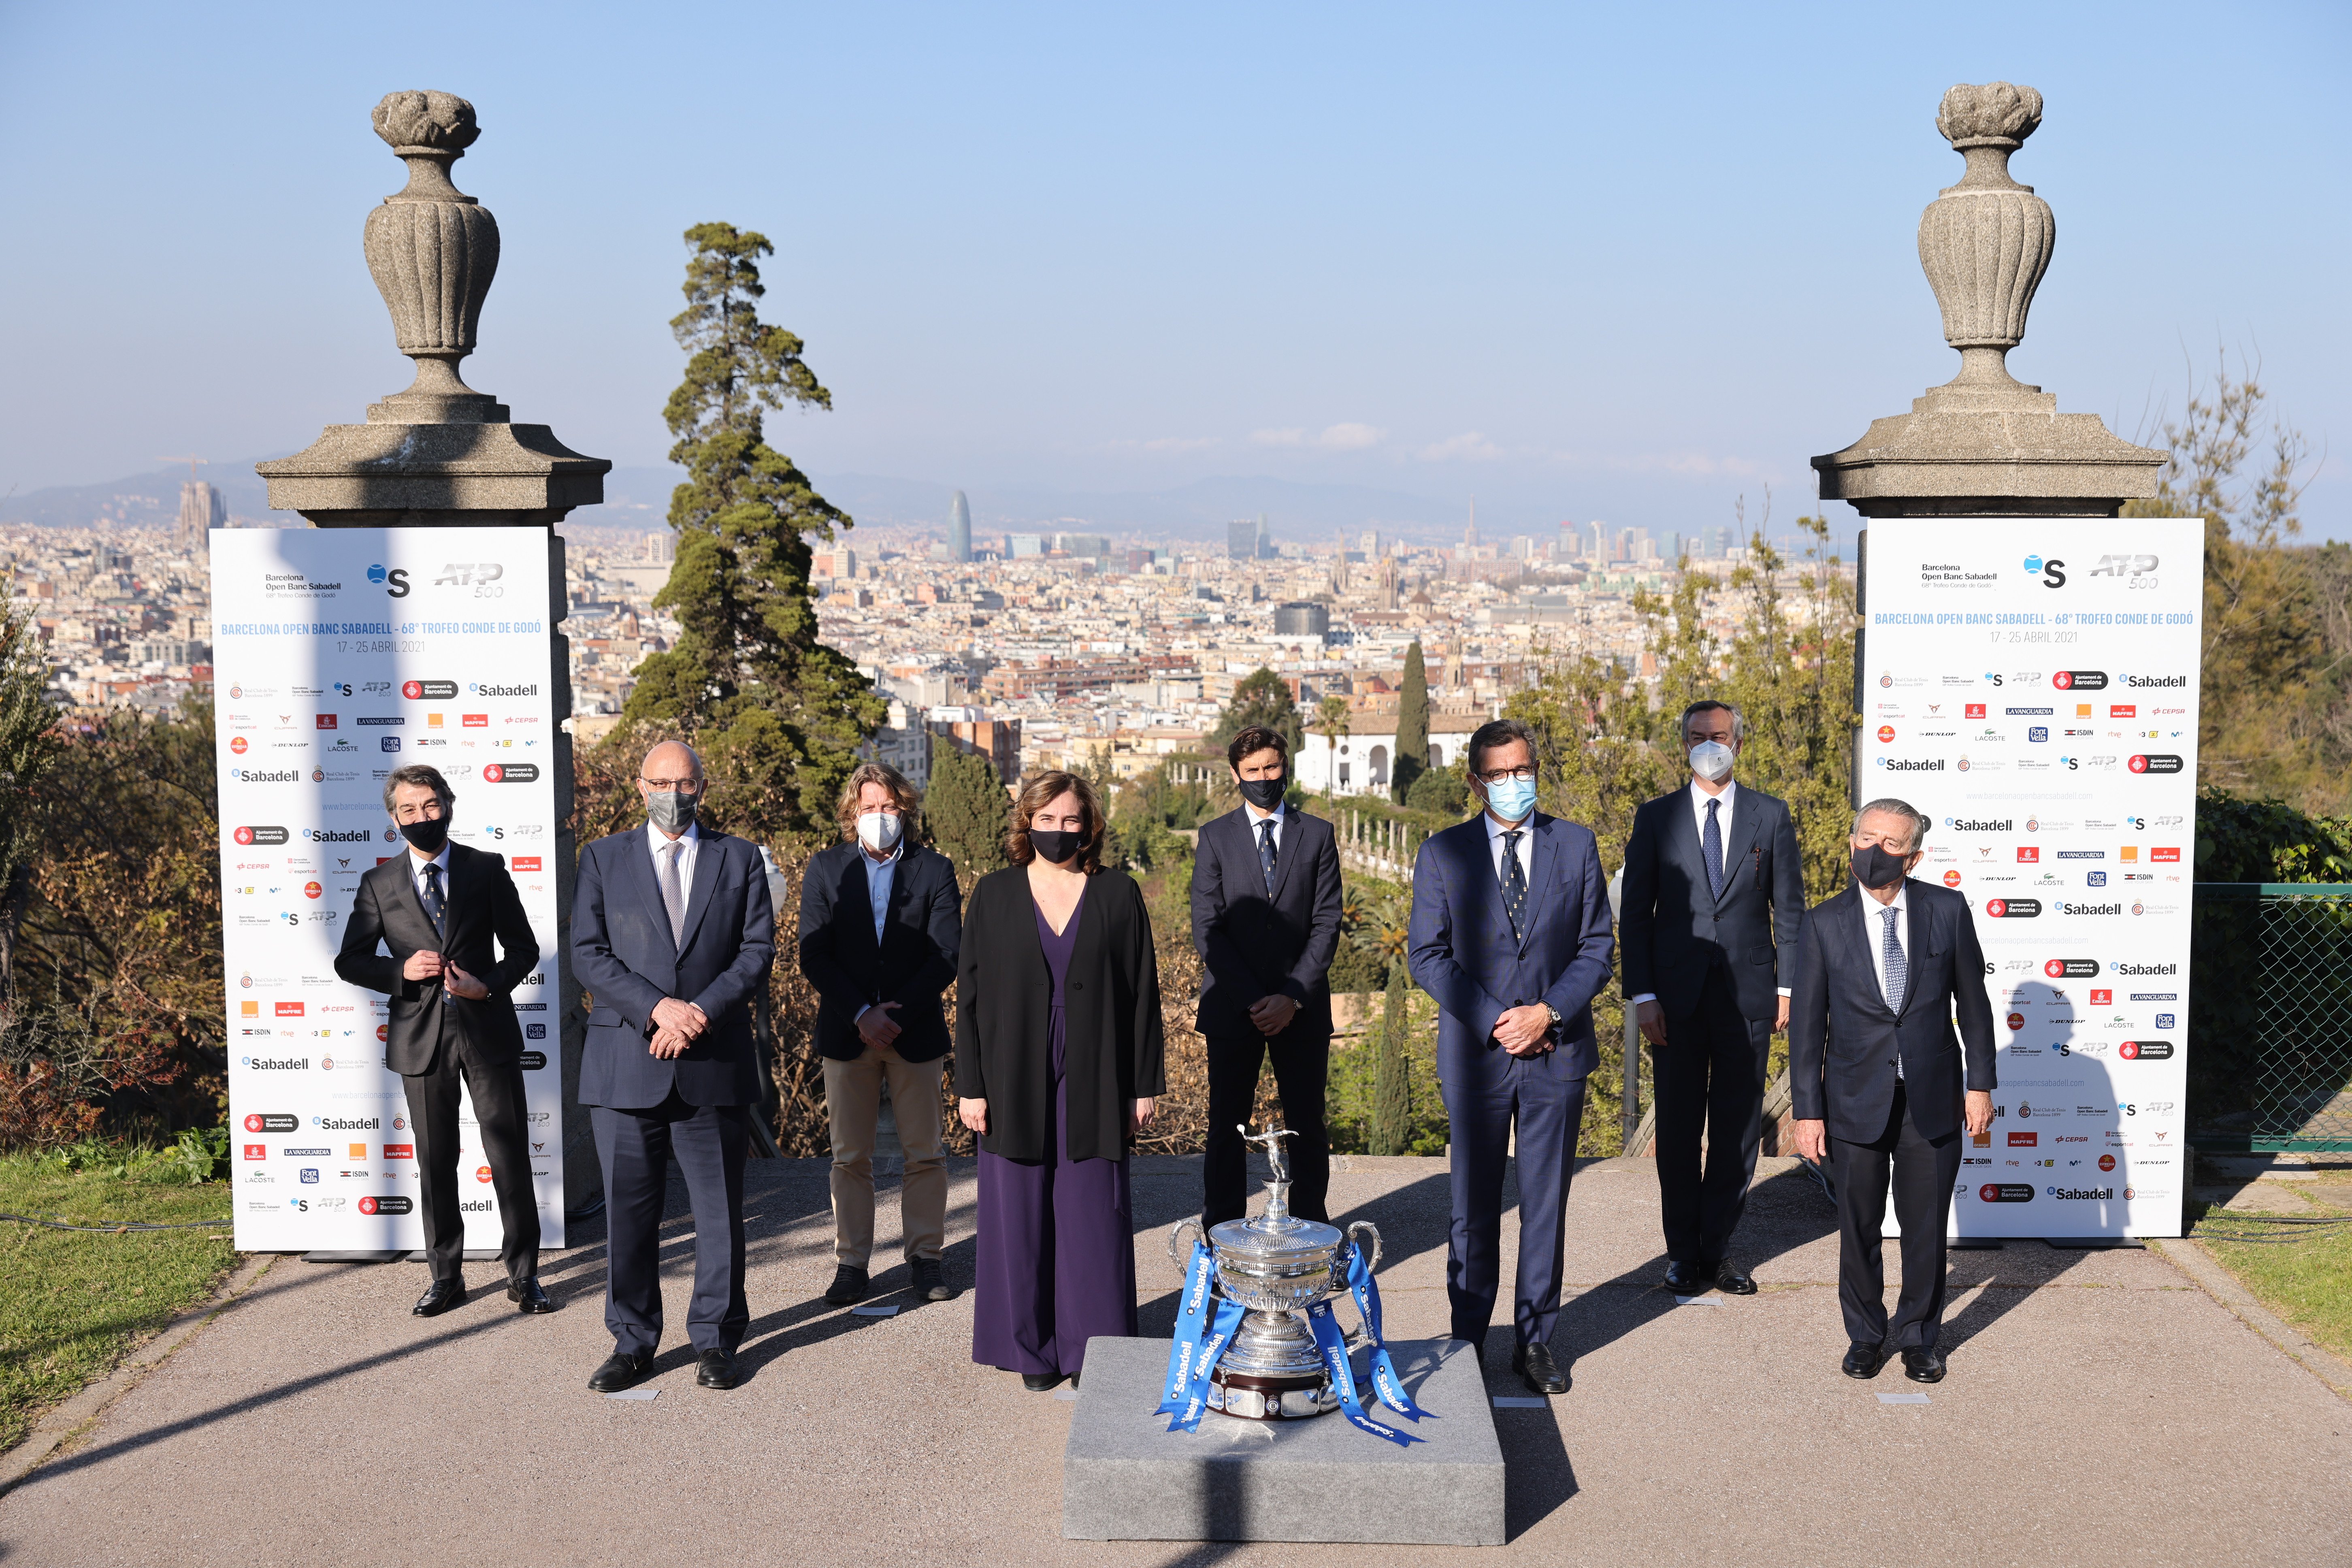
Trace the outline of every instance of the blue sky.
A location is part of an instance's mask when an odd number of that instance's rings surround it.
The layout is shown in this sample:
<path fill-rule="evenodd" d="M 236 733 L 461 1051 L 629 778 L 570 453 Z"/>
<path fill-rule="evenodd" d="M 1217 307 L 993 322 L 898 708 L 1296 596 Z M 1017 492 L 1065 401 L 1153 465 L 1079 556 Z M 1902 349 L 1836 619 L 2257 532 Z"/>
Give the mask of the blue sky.
<path fill-rule="evenodd" d="M 772 238 L 767 315 L 802 334 L 836 411 L 773 421 L 772 437 L 810 468 L 965 485 L 1148 491 L 1225 474 L 1359 485 L 1477 502 L 1489 531 L 1531 531 L 1569 517 L 1682 529 L 1722 522 L 1770 485 L 1778 518 L 1813 509 L 1810 455 L 1836 449 L 1956 369 L 1914 250 L 1918 212 L 1962 167 L 1931 123 L 1948 84 L 2003 79 L 2038 87 L 2048 114 L 2012 167 L 2055 207 L 2059 243 L 2012 370 L 2132 436 L 2227 348 L 2259 353 L 2274 403 L 2332 455 L 2305 498 L 2311 534 L 2352 538 L 2352 336 L 2344 302 L 2351 12 L 2340 5 L 1943 7 L 1230 6 L 160 6 L 9 5 L 0 10 L 0 197 L 14 220 L 0 258 L 0 489 L 104 480 L 182 451 L 241 461 L 295 448 L 408 380 L 359 250 L 362 220 L 403 173 L 367 122 L 383 91 L 432 86 L 472 99 L 485 132 L 454 176 L 499 216 L 504 254 L 467 378 L 582 450 L 635 466 L 661 458 L 660 408 L 683 360 L 668 336 L 688 224 L 724 219 Z"/>

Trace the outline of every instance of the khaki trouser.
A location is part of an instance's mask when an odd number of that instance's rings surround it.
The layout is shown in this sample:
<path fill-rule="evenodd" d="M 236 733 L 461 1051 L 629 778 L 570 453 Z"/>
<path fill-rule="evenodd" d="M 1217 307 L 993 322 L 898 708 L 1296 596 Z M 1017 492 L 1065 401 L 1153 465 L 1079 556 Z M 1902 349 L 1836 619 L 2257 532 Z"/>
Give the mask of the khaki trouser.
<path fill-rule="evenodd" d="M 838 1264 L 866 1270 L 874 1244 L 875 1202 L 872 1160 L 877 1133 L 881 1088 L 887 1079 L 905 1161 L 901 1189 L 901 1220 L 906 1260 L 939 1260 L 943 1244 L 948 1181 L 944 1164 L 940 1097 L 944 1058 L 912 1064 L 867 1047 L 853 1060 L 824 1059 L 823 1066 L 832 1152 L 831 1189 Z"/>

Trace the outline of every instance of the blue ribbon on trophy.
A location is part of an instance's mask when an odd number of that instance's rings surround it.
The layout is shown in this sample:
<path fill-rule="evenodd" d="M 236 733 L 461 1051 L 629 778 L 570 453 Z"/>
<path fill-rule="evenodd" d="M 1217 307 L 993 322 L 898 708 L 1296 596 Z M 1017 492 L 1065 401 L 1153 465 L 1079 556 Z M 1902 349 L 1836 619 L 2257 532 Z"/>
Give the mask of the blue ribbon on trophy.
<path fill-rule="evenodd" d="M 1423 1417 L 1437 1418 L 1416 1405 L 1405 1389 L 1390 1352 L 1384 1348 L 1381 1299 L 1371 1268 L 1360 1247 L 1350 1244 L 1348 1248 L 1345 1277 L 1369 1338 L 1371 1383 L 1380 1402 L 1405 1419 L 1416 1422 Z"/>
<path fill-rule="evenodd" d="M 1161 1400 L 1155 1414 L 1182 1415 L 1200 1362 L 1202 1338 L 1211 1316 L 1213 1257 L 1204 1242 L 1195 1242 L 1185 1272 L 1185 1287 L 1181 1301 Z"/>
<path fill-rule="evenodd" d="M 1200 1344 L 1181 1406 L 1173 1413 L 1167 1431 L 1196 1432 L 1206 1407 L 1212 1371 L 1230 1342 L 1246 1310 L 1241 1303 L 1229 1300 L 1219 1300 L 1206 1340 Z"/>
<path fill-rule="evenodd" d="M 1341 1414 L 1355 1426 L 1402 1447 L 1426 1440 L 1375 1421 L 1365 1413 L 1355 1382 L 1345 1336 L 1327 1299 L 1307 1309 L 1307 1322 L 1323 1357 L 1332 1386 L 1339 1398 Z"/>

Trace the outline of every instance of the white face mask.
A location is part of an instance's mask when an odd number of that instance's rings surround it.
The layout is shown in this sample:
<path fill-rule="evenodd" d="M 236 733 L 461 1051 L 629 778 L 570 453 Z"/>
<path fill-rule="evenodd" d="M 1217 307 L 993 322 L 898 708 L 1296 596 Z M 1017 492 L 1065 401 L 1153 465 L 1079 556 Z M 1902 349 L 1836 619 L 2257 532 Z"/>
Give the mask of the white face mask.
<path fill-rule="evenodd" d="M 903 834 L 904 818 L 897 813 L 867 812 L 859 815 L 856 820 L 859 840 L 866 847 L 878 852 L 888 852 L 897 847 Z"/>
<path fill-rule="evenodd" d="M 1689 750 L 1688 761 L 1694 773 L 1710 783 L 1719 783 L 1727 778 L 1733 770 L 1735 753 L 1732 749 L 1710 739 Z"/>

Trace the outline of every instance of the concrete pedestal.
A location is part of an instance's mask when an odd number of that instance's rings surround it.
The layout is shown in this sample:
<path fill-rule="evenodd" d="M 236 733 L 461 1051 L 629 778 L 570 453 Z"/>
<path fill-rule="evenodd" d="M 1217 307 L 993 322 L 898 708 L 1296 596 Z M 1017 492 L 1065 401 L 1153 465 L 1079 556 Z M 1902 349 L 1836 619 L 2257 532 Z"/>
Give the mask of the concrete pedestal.
<path fill-rule="evenodd" d="M 1402 1447 L 1360 1430 L 1338 1414 L 1302 1422 L 1263 1423 L 1206 1414 L 1197 1433 L 1168 1433 L 1168 1416 L 1153 1414 L 1168 1363 L 1166 1340 L 1097 1338 L 1088 1343 L 1085 1373 L 1066 1452 L 1063 1535 L 1082 1540 L 1265 1541 L 1478 1545 L 1504 1542 L 1505 1470 L 1482 1373 L 1474 1348 L 1455 1341 L 1407 1341 L 1390 1346 L 1409 1393 L 1432 1416 L 1413 1425 L 1368 1404 L 1368 1414 L 1426 1440 Z"/>

